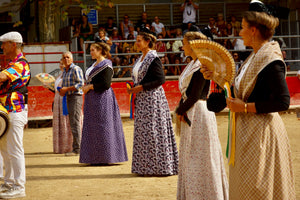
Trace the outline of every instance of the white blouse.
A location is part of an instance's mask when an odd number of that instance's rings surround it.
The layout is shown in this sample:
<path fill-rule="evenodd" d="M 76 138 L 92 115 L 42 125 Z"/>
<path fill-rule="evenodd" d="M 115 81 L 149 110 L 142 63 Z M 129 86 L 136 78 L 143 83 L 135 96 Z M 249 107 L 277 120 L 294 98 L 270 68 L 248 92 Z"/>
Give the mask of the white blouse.
<path fill-rule="evenodd" d="M 133 68 L 133 72 L 132 70 L 133 75 L 136 80 L 138 79 L 138 74 L 139 68 L 140 68 L 142 64 L 141 59 L 138 59 L 138 60 Z"/>
<path fill-rule="evenodd" d="M 255 55 L 254 53 L 242 67 L 240 72 L 238 76 L 236 76 L 235 81 L 235 86 L 237 90 L 239 90 L 240 84 L 241 81 L 244 75 L 252 60 Z"/>

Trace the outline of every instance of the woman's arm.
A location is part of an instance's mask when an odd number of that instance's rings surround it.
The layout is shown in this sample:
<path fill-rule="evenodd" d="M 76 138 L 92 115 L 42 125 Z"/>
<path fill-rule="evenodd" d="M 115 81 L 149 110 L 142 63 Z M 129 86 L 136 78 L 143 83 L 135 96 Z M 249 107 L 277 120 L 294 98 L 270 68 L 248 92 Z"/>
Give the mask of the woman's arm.
<path fill-rule="evenodd" d="M 254 101 L 257 113 L 263 113 L 278 112 L 286 110 L 289 108 L 290 101 L 290 97 L 288 88 L 285 77 L 285 68 L 284 64 L 280 61 L 276 61 L 266 66 L 258 76 L 258 80 L 254 89 Z M 249 102 L 251 99 L 252 93 L 249 98 Z"/>
<path fill-rule="evenodd" d="M 98 93 L 101 93 L 110 88 L 111 84 L 112 77 L 113 73 L 113 70 L 109 67 L 107 67 L 95 76 L 93 77 L 91 82 L 93 86 L 93 90 Z"/>
<path fill-rule="evenodd" d="M 148 70 L 144 78 L 141 82 L 141 84 L 144 90 L 150 90 L 158 87 L 164 83 L 165 83 L 165 78 L 164 73 L 161 62 L 159 58 L 155 58 L 150 65 Z"/>

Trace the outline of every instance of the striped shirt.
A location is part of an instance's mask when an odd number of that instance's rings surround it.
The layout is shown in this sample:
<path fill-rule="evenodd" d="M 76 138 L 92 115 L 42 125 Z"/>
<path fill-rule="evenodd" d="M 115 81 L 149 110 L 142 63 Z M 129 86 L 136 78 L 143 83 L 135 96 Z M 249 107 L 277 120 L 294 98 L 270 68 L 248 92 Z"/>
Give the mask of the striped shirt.
<path fill-rule="evenodd" d="M 78 94 L 82 95 L 83 94 L 82 89 L 81 89 L 84 84 L 84 81 L 83 72 L 81 68 L 73 63 L 72 63 L 67 72 L 65 68 L 62 76 L 63 81 L 62 82 L 62 87 L 67 87 L 76 86 L 74 87 L 78 90 L 76 91 L 69 91 L 66 93 L 67 95 L 74 94 Z"/>
<path fill-rule="evenodd" d="M 1 73 L 7 74 L 8 80 L 1 85 L 0 90 L 0 100 L 1 104 L 6 108 L 8 112 L 20 112 L 24 110 L 25 106 L 25 98 L 22 94 L 21 92 L 17 91 L 12 92 L 8 92 L 22 87 L 26 85 L 30 78 L 30 68 L 27 62 L 23 61 L 19 61 L 19 59 L 25 59 L 25 58 L 21 52 L 17 57 L 10 61 L 5 68 Z"/>

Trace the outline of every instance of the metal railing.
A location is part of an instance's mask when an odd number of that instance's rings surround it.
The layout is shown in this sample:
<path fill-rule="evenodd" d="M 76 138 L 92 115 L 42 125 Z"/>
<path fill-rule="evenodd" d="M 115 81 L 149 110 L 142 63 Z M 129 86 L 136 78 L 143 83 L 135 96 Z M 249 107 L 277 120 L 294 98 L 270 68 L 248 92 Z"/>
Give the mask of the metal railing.
<path fill-rule="evenodd" d="M 291 64 L 292 69 L 293 70 L 288 72 L 288 76 L 294 75 L 298 72 L 296 71 L 300 69 L 300 46 L 296 47 L 284 47 L 280 49 L 287 51 L 287 58 L 291 58 L 285 60 L 286 62 Z M 282 36 L 274 36 L 273 39 L 277 39 L 281 38 L 284 39 L 288 39 L 287 42 L 286 46 L 293 46 L 291 45 L 293 44 L 289 43 L 290 39 L 295 39 L 300 40 L 300 35 L 294 35 L 286 36 L 288 35 Z M 84 59 L 84 70 L 86 70 L 88 66 L 87 65 L 87 59 L 91 58 L 91 55 L 86 52 L 84 47 L 83 61 Z M 134 55 L 141 55 L 141 53 L 119 53 L 115 54 L 112 54 L 112 56 L 117 55 L 117 56 Z M 171 38 L 167 39 L 157 39 L 157 41 L 161 41 L 165 42 L 172 41 L 182 40 L 182 38 Z M 158 53 L 165 54 L 180 54 L 185 52 L 183 51 L 177 51 L 175 52 L 171 51 L 168 51 L 164 52 L 160 52 Z M 227 50 L 230 52 L 250 52 L 253 50 L 251 49 L 239 50 L 229 49 Z M 111 42 L 116 43 L 135 42 L 135 40 L 114 40 Z M 178 64 L 170 63 L 168 64 L 164 64 L 165 67 L 179 66 L 183 66 L 187 64 Z M 240 37 L 219 37 L 214 40 L 233 39 L 242 38 Z M 131 78 L 114 78 L 113 81 L 131 80 Z M 115 68 L 131 68 L 134 66 L 112 66 Z M 175 79 L 179 77 L 174 75 L 172 76 L 166 76 L 166 79 Z M 94 43 L 94 41 L 85 41 L 83 46 L 88 45 Z"/>

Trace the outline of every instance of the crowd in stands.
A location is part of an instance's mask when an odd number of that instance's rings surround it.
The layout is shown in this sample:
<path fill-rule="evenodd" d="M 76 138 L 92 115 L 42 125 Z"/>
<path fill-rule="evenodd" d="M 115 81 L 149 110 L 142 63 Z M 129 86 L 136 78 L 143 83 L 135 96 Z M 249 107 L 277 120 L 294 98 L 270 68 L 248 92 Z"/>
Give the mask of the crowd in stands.
<path fill-rule="evenodd" d="M 235 16 L 230 16 L 230 20 L 226 21 L 222 13 L 218 13 L 216 17 L 212 16 L 208 20 L 207 26 L 201 29 L 195 23 L 190 21 L 182 24 L 180 27 L 166 27 L 160 20 L 159 16 L 155 16 L 153 19 L 149 19 L 147 13 L 143 12 L 140 19 L 135 25 L 130 19 L 130 15 L 124 15 L 118 27 L 114 21 L 113 17 L 108 17 L 107 22 L 98 26 L 98 31 L 94 33 L 91 25 L 87 20 L 87 16 L 82 16 L 82 21 L 79 25 L 75 27 L 75 22 L 73 28 L 73 35 L 80 37 L 80 48 L 83 49 L 83 41 L 102 41 L 110 45 L 112 57 L 111 58 L 114 66 L 120 66 L 115 68 L 115 72 L 114 77 L 131 77 L 131 68 L 127 66 L 132 66 L 139 55 L 134 40 L 136 39 L 138 32 L 145 28 L 147 28 L 155 34 L 158 40 L 155 47 L 162 61 L 166 75 L 180 75 L 180 74 L 191 59 L 185 56 L 182 50 L 182 41 L 184 33 L 188 31 L 201 31 L 211 39 L 221 44 L 231 51 L 237 64 L 237 70 L 243 60 L 248 56 L 248 51 L 242 51 L 246 49 L 243 43 L 243 40 L 230 38 L 224 40 L 224 37 L 229 37 L 238 36 L 241 28 L 241 23 L 237 20 Z M 122 43 L 116 40 L 129 40 Z M 173 39 L 168 41 L 159 39 Z M 88 45 L 85 46 L 88 53 Z M 184 13 L 186 8 L 182 8 Z M 221 40 L 217 38 L 222 37 Z"/>

